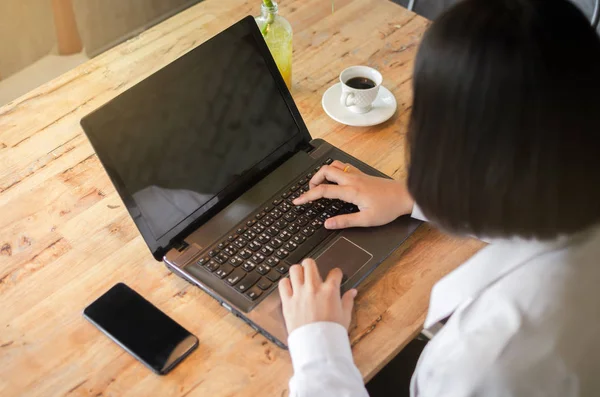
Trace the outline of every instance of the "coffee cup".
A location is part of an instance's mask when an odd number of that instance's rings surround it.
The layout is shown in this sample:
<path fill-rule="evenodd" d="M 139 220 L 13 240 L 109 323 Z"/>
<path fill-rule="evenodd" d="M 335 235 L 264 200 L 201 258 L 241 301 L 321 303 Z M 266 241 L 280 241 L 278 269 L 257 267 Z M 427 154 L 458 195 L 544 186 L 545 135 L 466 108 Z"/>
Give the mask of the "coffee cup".
<path fill-rule="evenodd" d="M 340 73 L 340 80 L 342 87 L 342 94 L 340 100 L 341 104 L 346 107 L 352 112 L 360 114 L 367 113 L 372 109 L 372 105 L 376 98 L 383 80 L 381 73 L 371 67 L 363 66 L 351 66 Z"/>

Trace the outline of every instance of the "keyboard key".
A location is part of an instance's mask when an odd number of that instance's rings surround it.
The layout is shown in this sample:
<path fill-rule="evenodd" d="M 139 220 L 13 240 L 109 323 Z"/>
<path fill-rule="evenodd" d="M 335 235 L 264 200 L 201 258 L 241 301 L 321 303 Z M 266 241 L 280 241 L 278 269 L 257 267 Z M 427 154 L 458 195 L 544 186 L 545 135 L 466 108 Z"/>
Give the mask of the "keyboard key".
<path fill-rule="evenodd" d="M 306 178 L 301 178 L 303 179 L 300 179 L 298 183 L 301 185 L 305 185 L 308 182 Z"/>
<path fill-rule="evenodd" d="M 289 240 L 292 236 L 292 234 L 286 230 L 287 231 L 283 231 L 277 236 L 279 240 L 285 241 Z"/>
<path fill-rule="evenodd" d="M 262 219 L 260 223 L 265 226 L 267 227 L 272 225 L 274 223 L 274 219 L 269 215 Z"/>
<path fill-rule="evenodd" d="M 241 227 L 243 228 L 238 228 L 236 232 L 239 235 L 243 234 L 247 229 L 246 227 Z"/>
<path fill-rule="evenodd" d="M 245 277 L 247 273 L 243 270 L 239 268 L 235 270 L 228 276 L 227 276 L 226 281 L 229 285 L 233 285 L 232 286 L 236 284 Z"/>
<path fill-rule="evenodd" d="M 262 246 L 259 242 L 255 241 L 253 241 L 249 243 L 247 247 L 249 249 L 256 252 L 256 251 L 261 250 L 259 249 L 263 247 Z"/>
<path fill-rule="evenodd" d="M 302 205 L 298 205 L 293 208 L 293 211 L 297 214 L 301 214 L 305 212 L 306 212 L 306 208 Z"/>
<path fill-rule="evenodd" d="M 256 287 L 254 287 L 250 289 L 246 294 L 247 297 L 254 301 L 255 300 L 259 298 L 262 294 L 264 292 L 260 289 Z"/>
<path fill-rule="evenodd" d="M 306 175 L 306 179 L 310 180 L 310 178 L 311 180 L 314 174 L 313 173 L 309 173 Z"/>
<path fill-rule="evenodd" d="M 278 265 L 280 261 L 280 260 L 274 257 L 269 257 L 265 263 L 265 264 L 271 267 L 274 267 Z"/>
<path fill-rule="evenodd" d="M 210 251 L 209 254 L 210 257 L 214 257 L 219 254 L 220 250 L 218 249 L 214 249 Z"/>
<path fill-rule="evenodd" d="M 309 226 L 308 226 L 303 229 L 302 228 L 302 233 L 306 236 L 308 237 L 314 234 L 315 230 L 313 227 Z"/>
<path fill-rule="evenodd" d="M 232 266 L 225 264 L 226 265 L 222 265 L 214 274 L 221 279 L 225 277 L 232 272 L 234 268 Z"/>
<path fill-rule="evenodd" d="M 247 239 L 248 240 L 253 240 L 256 236 L 257 234 L 251 230 L 249 230 L 243 234 L 243 237 Z"/>
<path fill-rule="evenodd" d="M 227 262 L 229 258 L 225 255 L 223 254 L 219 254 L 213 259 L 217 262 L 221 264 L 223 264 Z"/>
<path fill-rule="evenodd" d="M 293 185 L 290 187 L 290 191 L 294 192 L 298 190 L 300 187 L 300 186 L 296 184 L 297 185 Z"/>
<path fill-rule="evenodd" d="M 290 241 L 284 245 L 283 248 L 284 249 L 291 252 L 292 251 L 293 251 L 299 246 L 295 243 L 296 242 Z"/>
<path fill-rule="evenodd" d="M 271 281 L 274 282 L 278 281 L 281 277 L 281 274 L 275 270 L 273 268 L 266 276 L 266 278 Z"/>
<path fill-rule="evenodd" d="M 222 250 L 224 248 L 228 245 L 228 242 L 226 241 L 222 241 L 222 242 L 218 244 L 217 248 Z"/>
<path fill-rule="evenodd" d="M 310 225 L 315 229 L 319 229 L 322 225 L 323 227 L 323 221 L 316 219 L 312 221 Z"/>
<path fill-rule="evenodd" d="M 297 216 L 292 212 L 285 214 L 284 218 L 286 221 L 291 222 L 295 221 L 297 218 Z"/>
<path fill-rule="evenodd" d="M 264 233 L 260 235 L 257 240 L 259 242 L 262 244 L 266 244 L 267 243 L 271 240 L 271 236 L 265 233 Z"/>
<path fill-rule="evenodd" d="M 297 192 L 296 192 L 290 196 L 290 200 L 292 200 L 292 201 L 298 198 L 303 193 L 299 191 Z"/>
<path fill-rule="evenodd" d="M 251 230 L 256 233 L 258 234 L 263 232 L 265 230 L 265 226 L 264 226 L 259 223 L 258 223 L 254 225 Z"/>
<path fill-rule="evenodd" d="M 280 205 L 283 201 L 282 199 L 276 199 L 271 203 L 275 206 L 276 206 Z"/>
<path fill-rule="evenodd" d="M 257 221 L 253 219 L 251 220 L 250 220 L 246 222 L 246 226 L 249 227 L 254 226 L 252 225 L 256 224 Z"/>
<path fill-rule="evenodd" d="M 267 244 L 270 246 L 275 249 L 280 247 L 283 243 L 279 238 L 274 238 Z"/>
<path fill-rule="evenodd" d="M 274 218 L 275 219 L 279 219 L 284 214 L 278 209 L 274 209 L 274 210 L 270 212 L 270 216 Z"/>
<path fill-rule="evenodd" d="M 288 224 L 285 220 L 280 220 L 276 222 L 274 226 L 281 230 L 286 228 Z"/>
<path fill-rule="evenodd" d="M 227 239 L 229 242 L 233 242 L 236 238 L 236 236 L 234 235 L 230 235 Z"/>
<path fill-rule="evenodd" d="M 295 225 L 296 224 L 292 224 L 288 226 L 286 230 L 287 231 L 292 234 L 293 234 L 297 233 L 300 229 L 299 226 Z"/>
<path fill-rule="evenodd" d="M 322 166 L 318 166 L 314 168 L 314 171 L 315 173 L 319 171 L 321 167 Z"/>
<path fill-rule="evenodd" d="M 259 253 L 255 253 L 251 258 L 251 260 L 258 264 L 264 261 L 266 257 L 263 251 L 265 248 L 264 246 Z"/>
<path fill-rule="evenodd" d="M 299 234 L 293 237 L 293 241 L 297 244 L 302 244 L 306 239 L 306 237 L 301 234 Z"/>
<path fill-rule="evenodd" d="M 276 229 L 278 228 L 271 226 L 273 227 L 269 227 L 266 231 L 269 235 L 273 237 L 278 235 L 279 233 L 279 229 Z"/>
<path fill-rule="evenodd" d="M 284 274 L 286 274 L 288 272 L 289 268 L 286 264 L 282 263 L 275 268 L 279 273 Z"/>
<path fill-rule="evenodd" d="M 344 208 L 351 212 L 358 212 L 358 207 L 356 205 L 349 203 L 345 203 L 344 206 Z"/>
<path fill-rule="evenodd" d="M 238 251 L 235 247 L 231 246 L 227 246 L 223 251 L 226 255 L 231 256 L 235 255 Z"/>
<path fill-rule="evenodd" d="M 261 289 L 263 290 L 267 290 L 272 286 L 272 282 L 267 279 L 263 277 L 257 282 L 256 286 Z"/>
<path fill-rule="evenodd" d="M 274 251 L 274 249 L 272 248 L 267 245 L 268 246 L 263 246 L 260 251 L 261 254 L 265 256 L 270 256 Z M 264 260 L 264 257 L 263 258 Z"/>
<path fill-rule="evenodd" d="M 255 269 L 256 265 L 254 262 L 250 261 L 246 261 L 242 266 L 242 267 L 246 272 L 250 272 Z"/>
<path fill-rule="evenodd" d="M 328 158 L 324 163 L 324 164 L 328 165 L 332 164 L 333 160 L 332 158 Z"/>
<path fill-rule="evenodd" d="M 259 220 L 263 218 L 263 217 L 267 215 L 266 214 L 265 212 L 261 212 L 257 214 L 256 213 L 255 218 Z"/>
<path fill-rule="evenodd" d="M 286 213 L 291 210 L 292 206 L 292 205 L 286 202 L 283 202 L 279 207 L 280 210 L 284 213 Z"/>
<path fill-rule="evenodd" d="M 323 204 L 319 202 L 318 202 L 314 204 L 314 207 L 315 211 L 320 212 L 324 211 L 326 208 L 327 207 Z"/>
<path fill-rule="evenodd" d="M 275 255 L 282 259 L 286 258 L 289 254 L 290 253 L 286 250 L 282 248 L 279 248 L 275 253 Z"/>
<path fill-rule="evenodd" d="M 246 259 L 252 256 L 253 255 L 252 251 L 248 250 L 249 249 L 244 249 L 240 251 L 238 255 L 243 258 Z"/>
<path fill-rule="evenodd" d="M 261 276 L 261 275 L 255 272 L 251 272 L 253 273 L 248 273 L 235 287 L 238 291 L 243 292 L 244 292 L 250 289 L 258 280 Z"/>
<path fill-rule="evenodd" d="M 296 221 L 295 223 L 299 226 L 304 226 L 308 224 L 310 220 L 305 216 L 300 216 Z"/>
<path fill-rule="evenodd" d="M 257 272 L 263 275 L 267 274 L 271 269 L 271 267 L 265 264 L 260 264 L 262 265 L 258 265 L 257 270 Z"/>
<path fill-rule="evenodd" d="M 238 239 L 234 241 L 234 243 L 237 247 L 241 248 L 245 247 L 248 242 L 249 241 L 242 237 L 239 237 Z"/>
<path fill-rule="evenodd" d="M 228 263 L 235 267 L 236 267 L 242 264 L 243 263 L 243 259 L 238 256 L 234 256 L 236 257 L 231 258 Z"/>
<path fill-rule="evenodd" d="M 309 209 L 305 214 L 306 217 L 311 220 L 316 218 L 318 215 L 318 213 L 313 209 Z"/>
<path fill-rule="evenodd" d="M 270 211 L 274 208 L 270 206 L 266 206 L 263 208 L 263 212 L 267 213 L 272 212 Z"/>
<path fill-rule="evenodd" d="M 211 260 L 205 264 L 205 267 L 208 271 L 213 272 L 218 269 L 220 265 L 216 262 L 213 260 Z"/>
<path fill-rule="evenodd" d="M 290 193 L 289 192 L 285 192 L 280 196 L 285 199 L 285 198 L 289 197 Z"/>
<path fill-rule="evenodd" d="M 208 257 L 203 257 L 205 258 L 200 258 L 196 263 L 200 266 L 202 266 L 210 260 L 210 258 Z"/>
<path fill-rule="evenodd" d="M 321 213 L 318 218 L 323 221 L 324 221 L 330 218 L 333 215 L 329 214 L 326 210 L 326 212 Z"/>

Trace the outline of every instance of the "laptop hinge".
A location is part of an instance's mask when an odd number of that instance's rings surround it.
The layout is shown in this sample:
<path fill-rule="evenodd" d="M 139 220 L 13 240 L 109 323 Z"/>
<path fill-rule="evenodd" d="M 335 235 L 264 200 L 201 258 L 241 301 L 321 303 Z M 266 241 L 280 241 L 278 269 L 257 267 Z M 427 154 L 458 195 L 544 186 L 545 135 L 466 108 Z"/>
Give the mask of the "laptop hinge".
<path fill-rule="evenodd" d="M 186 249 L 189 245 L 187 242 L 183 241 L 173 241 L 171 245 L 171 247 L 181 252 Z"/>

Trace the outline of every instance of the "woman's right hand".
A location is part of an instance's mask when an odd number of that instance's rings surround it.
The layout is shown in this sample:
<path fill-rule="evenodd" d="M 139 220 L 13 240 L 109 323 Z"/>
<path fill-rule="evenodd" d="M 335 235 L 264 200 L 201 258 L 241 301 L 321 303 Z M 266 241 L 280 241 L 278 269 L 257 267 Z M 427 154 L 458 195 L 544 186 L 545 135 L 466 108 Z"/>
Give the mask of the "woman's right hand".
<path fill-rule="evenodd" d="M 293 204 L 298 205 L 317 200 L 321 198 L 337 199 L 354 204 L 359 208 L 359 212 L 350 214 L 339 215 L 328 219 L 325 223 L 326 229 L 339 229 L 351 227 L 359 227 L 380 226 L 391 222 L 400 216 L 412 213 L 414 201 L 411 197 L 405 184 L 391 179 L 370 176 L 363 173 L 351 165 L 336 160 L 329 166 L 323 166 L 312 178 L 309 185 L 310 190 L 294 200 Z M 326 184 L 331 181 L 336 184 Z"/>

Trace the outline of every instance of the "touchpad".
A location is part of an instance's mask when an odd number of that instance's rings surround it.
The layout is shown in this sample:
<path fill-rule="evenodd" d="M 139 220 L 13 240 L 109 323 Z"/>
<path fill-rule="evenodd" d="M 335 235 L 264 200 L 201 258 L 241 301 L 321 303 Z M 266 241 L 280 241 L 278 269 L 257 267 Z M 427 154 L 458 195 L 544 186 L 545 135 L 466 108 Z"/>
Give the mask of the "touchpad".
<path fill-rule="evenodd" d="M 315 259 L 317 263 L 322 278 L 325 279 L 330 271 L 335 268 L 340 268 L 344 275 L 344 281 L 352 276 L 367 263 L 373 258 L 373 255 L 361 247 L 344 237 L 340 237 Z"/>

